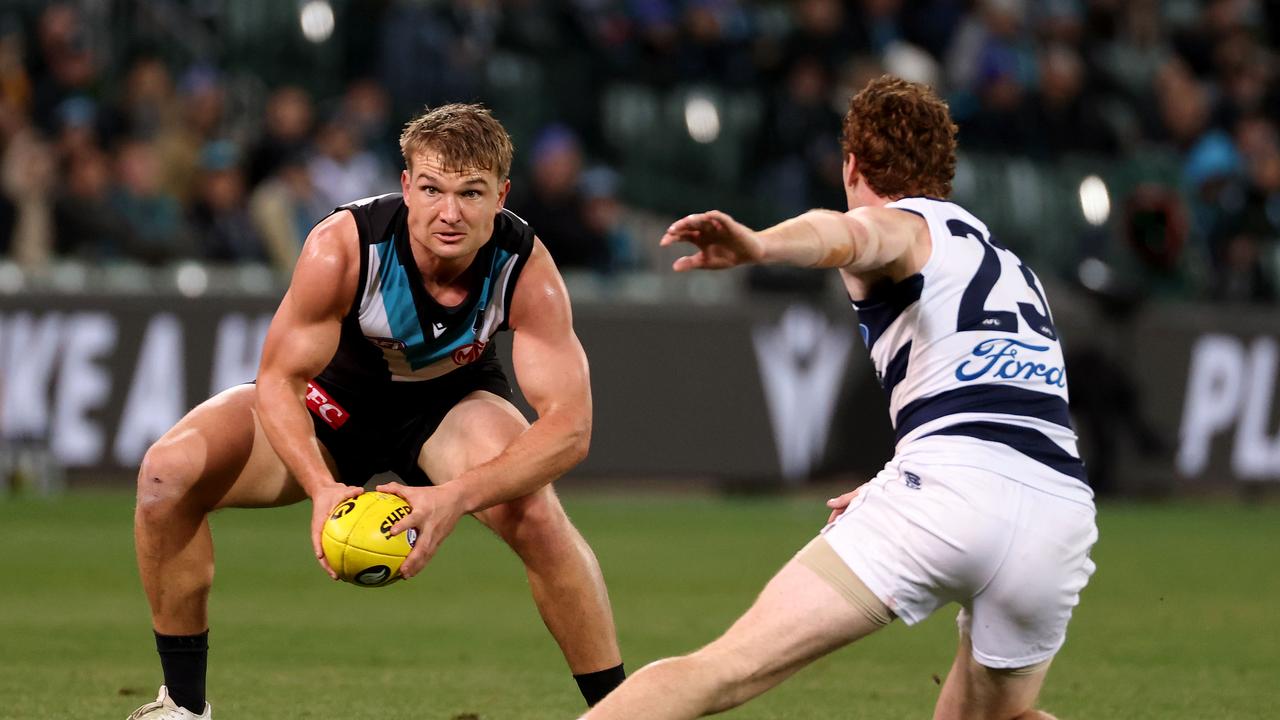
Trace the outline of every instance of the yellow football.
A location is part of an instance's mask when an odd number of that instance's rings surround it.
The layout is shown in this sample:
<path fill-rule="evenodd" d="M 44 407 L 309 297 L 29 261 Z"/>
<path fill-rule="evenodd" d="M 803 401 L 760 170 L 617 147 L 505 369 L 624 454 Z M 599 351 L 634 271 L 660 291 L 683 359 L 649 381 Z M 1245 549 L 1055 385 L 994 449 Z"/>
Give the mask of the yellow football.
<path fill-rule="evenodd" d="M 326 560 L 342 580 L 361 587 L 382 587 L 400 579 L 400 566 L 415 544 L 417 537 L 417 530 L 410 529 L 398 535 L 390 536 L 390 529 L 399 520 L 411 513 L 411 506 L 399 496 L 378 492 L 367 492 L 338 504 L 331 512 L 325 523 L 322 534 L 322 546 Z"/>

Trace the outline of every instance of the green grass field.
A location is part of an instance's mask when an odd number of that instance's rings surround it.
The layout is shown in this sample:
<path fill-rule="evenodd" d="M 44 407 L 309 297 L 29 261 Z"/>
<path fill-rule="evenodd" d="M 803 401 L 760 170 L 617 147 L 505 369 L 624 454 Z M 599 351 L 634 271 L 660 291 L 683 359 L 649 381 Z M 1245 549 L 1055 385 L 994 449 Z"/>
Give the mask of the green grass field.
<path fill-rule="evenodd" d="M 520 564 L 494 537 L 469 520 L 449 539 L 428 571 L 411 582 L 373 591 L 329 582 L 310 558 L 305 505 L 278 510 L 225 512 L 213 520 L 219 563 L 211 610 L 210 698 L 219 720 L 277 718 L 562 719 L 576 717 L 582 700 L 530 601 Z M 1044 706 L 1064 718 L 1276 718 L 1280 711 L 1280 506 L 1104 504 L 1094 575 L 1042 698 Z M 130 494 L 77 493 L 60 500 L 0 500 L 0 719 L 120 718 L 155 694 L 160 674 L 132 555 Z M 710 641 L 744 610 L 771 573 L 812 535 L 826 515 L 820 500 L 593 496 L 570 493 L 564 503 L 601 558 L 608 579 L 626 660 L 630 668 Z M 927 718 L 954 650 L 954 609 L 948 608 L 915 629 L 896 625 L 815 665 L 727 718 Z"/>

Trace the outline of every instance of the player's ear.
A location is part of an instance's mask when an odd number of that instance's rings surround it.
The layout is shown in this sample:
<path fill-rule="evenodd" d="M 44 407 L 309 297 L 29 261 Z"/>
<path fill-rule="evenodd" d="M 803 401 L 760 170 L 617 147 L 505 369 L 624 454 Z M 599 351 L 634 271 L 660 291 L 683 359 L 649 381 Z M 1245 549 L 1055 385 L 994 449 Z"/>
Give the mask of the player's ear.
<path fill-rule="evenodd" d="M 410 170 L 407 168 L 402 171 L 401 176 L 402 194 L 407 197 L 410 191 Z"/>
<path fill-rule="evenodd" d="M 502 180 L 499 184 L 497 206 L 497 210 L 501 211 L 504 206 L 505 200 L 509 193 L 511 184 L 509 178 Z"/>
<path fill-rule="evenodd" d="M 842 167 L 843 181 L 846 187 L 851 188 L 856 184 L 859 174 L 856 158 L 852 153 L 847 153 L 844 158 Z"/>

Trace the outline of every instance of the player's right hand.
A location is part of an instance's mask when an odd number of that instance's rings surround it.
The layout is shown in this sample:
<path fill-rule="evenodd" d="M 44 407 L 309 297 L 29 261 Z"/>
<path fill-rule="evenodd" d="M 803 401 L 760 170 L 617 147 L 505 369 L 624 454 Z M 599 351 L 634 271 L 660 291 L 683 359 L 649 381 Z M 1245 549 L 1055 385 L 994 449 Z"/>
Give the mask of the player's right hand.
<path fill-rule="evenodd" d="M 318 562 L 324 571 L 334 580 L 338 580 L 338 575 L 329 565 L 325 558 L 321 541 L 324 524 L 333 510 L 339 503 L 357 496 L 363 493 L 363 488 L 351 486 L 334 482 L 322 486 L 312 491 L 310 495 L 313 505 L 311 525 L 311 538 L 314 552 Z"/>
<path fill-rule="evenodd" d="M 760 262 L 764 255 L 764 244 L 756 233 L 723 212 L 714 210 L 687 216 L 673 223 L 667 230 L 660 242 L 663 247 L 680 242 L 687 242 L 697 246 L 698 252 L 677 259 L 673 264 L 673 269 L 678 272 L 699 269 L 723 269 Z"/>
<path fill-rule="evenodd" d="M 827 522 L 829 524 L 835 521 L 848 507 L 852 501 L 859 493 L 865 485 L 865 484 L 849 492 L 827 500 L 825 505 L 832 509 Z"/>

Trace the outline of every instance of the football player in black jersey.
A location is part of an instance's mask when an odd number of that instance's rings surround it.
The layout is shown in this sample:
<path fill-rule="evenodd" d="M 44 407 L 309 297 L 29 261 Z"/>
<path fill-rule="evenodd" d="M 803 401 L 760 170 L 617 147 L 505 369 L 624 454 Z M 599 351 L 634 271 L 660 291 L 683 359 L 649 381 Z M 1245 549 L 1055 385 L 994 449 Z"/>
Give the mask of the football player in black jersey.
<path fill-rule="evenodd" d="M 378 487 L 407 499 L 414 511 L 391 530 L 417 529 L 419 541 L 401 569 L 406 578 L 419 573 L 463 515 L 472 514 L 506 541 L 523 561 L 538 609 L 565 656 L 589 705 L 621 682 L 623 673 L 607 592 L 594 553 L 568 519 L 549 483 L 584 459 L 591 435 L 592 405 L 587 359 L 572 326 L 571 309 L 564 283 L 546 249 L 522 221 L 503 211 L 513 147 L 504 128 L 484 107 L 450 104 L 427 112 L 407 124 L 400 141 L 405 158 L 401 193 L 343 207 L 312 229 L 268 334 L 256 383 L 230 388 L 195 408 L 149 449 L 139 470 L 135 531 L 139 567 L 151 610 L 165 681 L 158 700 L 134 711 L 133 718 L 208 718 L 205 690 L 209 598 L 214 566 L 208 513 L 226 507 L 270 507 L 312 500 L 311 538 L 318 563 L 334 577 L 321 552 L 320 535 L 325 517 L 337 503 L 355 496 L 372 473 L 393 470 L 404 481 Z M 521 390 L 538 417 L 531 425 L 510 402 L 510 388 L 483 335 L 506 326 L 513 330 L 512 359 Z M 390 207 L 384 228 L 372 227 L 367 207 Z M 505 293 L 479 308 L 474 295 L 483 290 Z M 391 326 L 394 337 L 379 337 L 378 322 Z M 506 265 L 492 261 L 502 242 Z"/>

